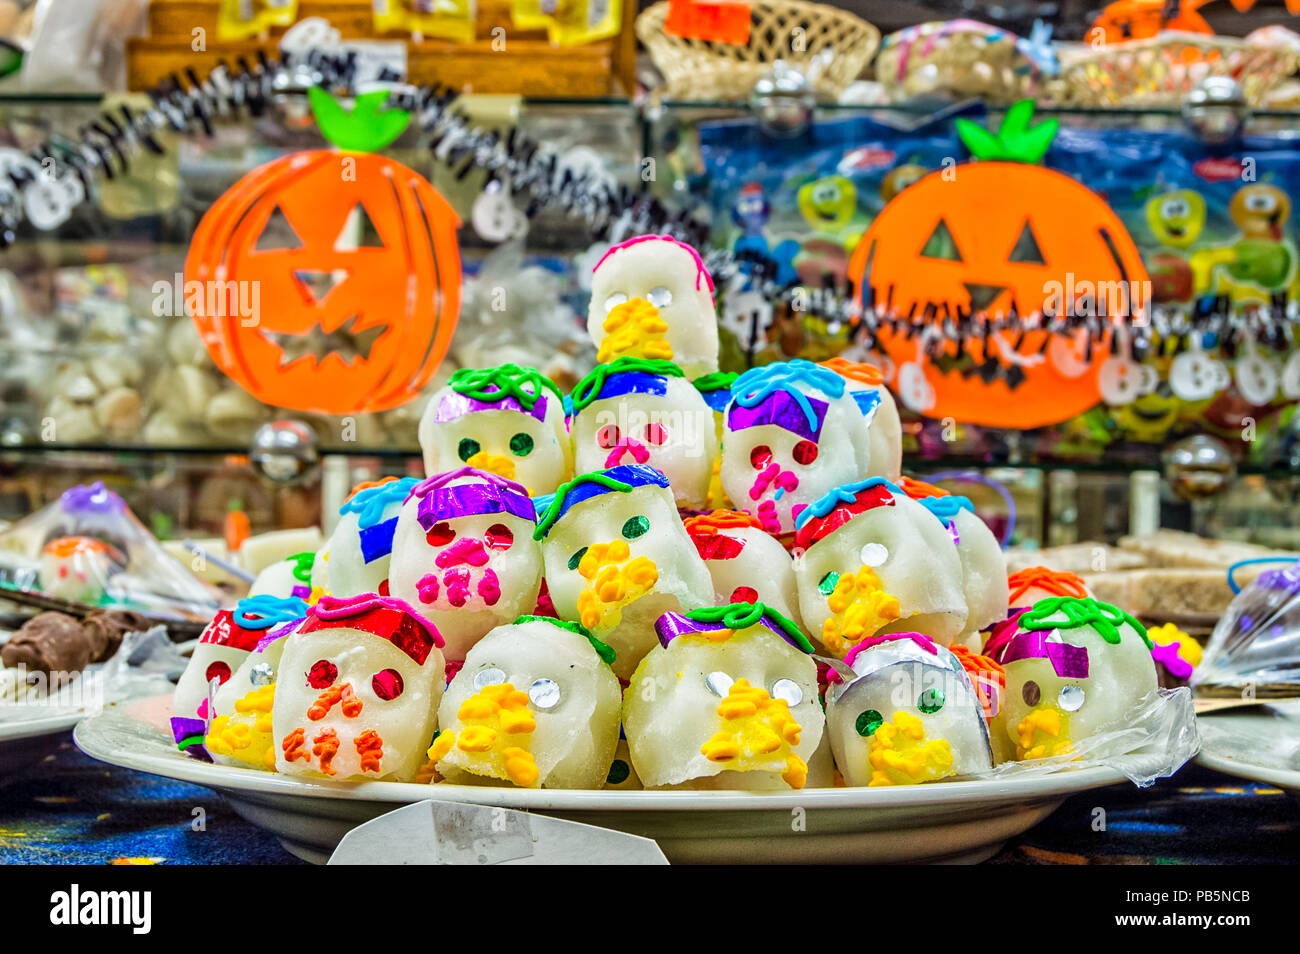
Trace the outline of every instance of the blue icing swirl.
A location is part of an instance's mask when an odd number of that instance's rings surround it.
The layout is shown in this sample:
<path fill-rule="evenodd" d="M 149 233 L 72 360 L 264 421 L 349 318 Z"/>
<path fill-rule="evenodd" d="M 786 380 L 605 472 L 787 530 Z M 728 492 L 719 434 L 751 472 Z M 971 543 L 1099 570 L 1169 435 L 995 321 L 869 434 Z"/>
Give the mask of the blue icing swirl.
<path fill-rule="evenodd" d="M 840 398 L 845 392 L 844 378 L 832 371 L 802 358 L 783 362 L 778 362 L 750 369 L 742 374 L 731 384 L 731 398 L 743 407 L 754 407 L 775 393 L 783 391 L 791 395 L 806 416 L 810 429 L 818 429 L 819 420 L 808 399 L 797 385 L 802 385 L 833 398 Z"/>
<path fill-rule="evenodd" d="M 420 481 L 413 477 L 405 477 L 358 491 L 339 508 L 339 515 L 357 513 L 359 527 L 363 529 L 381 523 L 385 517 L 385 510 L 392 504 L 396 504 L 400 507 L 411 491 Z"/>
<path fill-rule="evenodd" d="M 949 495 L 951 496 L 923 498 L 917 501 L 927 510 L 946 525 L 954 521 L 959 513 L 964 510 L 973 513 L 973 505 L 969 498 L 963 496 Z"/>
<path fill-rule="evenodd" d="M 841 504 L 852 503 L 860 492 L 882 485 L 893 494 L 906 496 L 905 492 L 899 487 L 883 477 L 872 477 L 865 480 L 842 485 L 833 489 L 803 509 L 795 519 L 795 529 L 801 529 L 810 519 L 825 517 Z"/>
<path fill-rule="evenodd" d="M 243 598 L 237 604 L 232 614 L 233 621 L 242 628 L 250 630 L 266 630 L 280 624 L 305 617 L 308 611 L 308 604 L 300 598 L 295 597 L 281 598 L 267 593 Z"/>

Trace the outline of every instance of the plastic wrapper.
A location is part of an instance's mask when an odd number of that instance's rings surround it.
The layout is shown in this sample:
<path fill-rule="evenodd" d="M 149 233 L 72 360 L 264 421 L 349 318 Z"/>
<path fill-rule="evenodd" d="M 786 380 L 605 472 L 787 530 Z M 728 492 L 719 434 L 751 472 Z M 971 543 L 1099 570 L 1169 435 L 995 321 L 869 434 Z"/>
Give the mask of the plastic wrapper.
<path fill-rule="evenodd" d="M 220 604 L 219 594 L 196 578 L 165 551 L 119 497 L 100 482 L 70 488 L 55 501 L 17 522 L 0 535 L 0 548 L 6 558 L 0 561 L 0 588 L 37 589 L 50 595 L 92 605 L 134 609 L 157 617 L 208 620 Z"/>
<path fill-rule="evenodd" d="M 1234 600 L 1215 628 L 1206 647 L 1202 661 L 1191 681 L 1198 695 L 1218 695 L 1252 693 L 1262 697 L 1273 695 L 1300 695 L 1300 562 L 1292 561 L 1260 573 Z"/>

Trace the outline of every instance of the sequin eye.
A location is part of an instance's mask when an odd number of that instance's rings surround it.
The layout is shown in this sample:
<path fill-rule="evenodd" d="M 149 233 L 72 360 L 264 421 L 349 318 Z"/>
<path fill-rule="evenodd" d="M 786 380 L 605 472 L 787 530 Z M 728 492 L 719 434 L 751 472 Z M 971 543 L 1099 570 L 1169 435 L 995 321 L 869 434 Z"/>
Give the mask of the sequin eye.
<path fill-rule="evenodd" d="M 484 543 L 487 548 L 501 551 L 509 549 L 513 542 L 513 533 L 511 529 L 503 524 L 498 523 L 491 526 L 484 535 Z"/>
<path fill-rule="evenodd" d="M 707 674 L 705 678 L 705 684 L 708 690 L 716 696 L 723 698 L 727 696 L 734 681 L 727 673 L 720 671 L 715 671 Z"/>
<path fill-rule="evenodd" d="M 945 695 L 941 689 L 932 688 L 923 691 L 918 698 L 917 707 L 922 713 L 932 714 L 941 710 L 945 702 Z"/>
<path fill-rule="evenodd" d="M 542 678 L 535 681 L 530 685 L 528 693 L 530 701 L 535 708 L 543 711 L 553 709 L 559 704 L 561 697 L 561 690 L 559 685 L 551 679 Z"/>
<path fill-rule="evenodd" d="M 385 701 L 390 701 L 401 695 L 404 689 L 404 683 L 400 673 L 393 669 L 387 669 L 375 674 L 372 678 L 372 689 L 378 698 Z"/>
<path fill-rule="evenodd" d="M 231 676 L 231 668 L 226 662 L 218 660 L 210 664 L 205 671 L 205 678 L 208 683 L 215 679 L 224 684 Z"/>
<path fill-rule="evenodd" d="M 574 553 L 570 558 L 567 565 L 570 570 L 576 571 L 586 553 L 588 548 L 584 546 Z"/>
<path fill-rule="evenodd" d="M 758 602 L 758 595 L 755 589 L 747 586 L 738 586 L 732 593 L 729 599 L 729 603 L 748 603 L 753 604 Z"/>
<path fill-rule="evenodd" d="M 751 464 L 755 470 L 761 470 L 767 466 L 772 460 L 772 452 L 769 446 L 765 445 L 757 445 L 751 450 L 750 457 Z"/>
<path fill-rule="evenodd" d="M 607 297 L 604 304 L 606 313 L 612 310 L 616 307 L 628 301 L 627 294 L 620 292 L 616 292 Z"/>
<path fill-rule="evenodd" d="M 316 689 L 323 689 L 332 685 L 336 680 L 338 673 L 337 666 L 330 661 L 322 659 L 314 663 L 307 672 L 307 683 L 309 687 Z"/>
<path fill-rule="evenodd" d="M 802 465 L 808 465 L 816 461 L 819 452 L 817 443 L 807 440 L 801 440 L 793 446 L 792 455 L 795 461 Z"/>
<path fill-rule="evenodd" d="M 770 694 L 773 699 L 785 701 L 791 707 L 799 705 L 802 701 L 803 695 L 801 687 L 791 679 L 783 678 L 777 680 L 772 686 Z"/>
<path fill-rule="evenodd" d="M 522 457 L 528 456 L 534 450 L 534 440 L 530 435 L 524 432 L 519 432 L 512 436 L 509 442 L 510 449 L 515 456 Z"/>
<path fill-rule="evenodd" d="M 1063 711 L 1070 712 L 1078 711 L 1085 702 L 1085 692 L 1080 686 L 1071 685 L 1062 687 L 1058 695 L 1058 705 Z"/>
<path fill-rule="evenodd" d="M 860 713 L 855 722 L 855 729 L 861 737 L 870 737 L 884 722 L 883 716 L 877 710 L 869 709 Z"/>
<path fill-rule="evenodd" d="M 621 531 L 623 537 L 630 540 L 638 538 L 643 535 L 649 530 L 650 526 L 649 520 L 644 516 L 639 515 L 628 519 L 624 524 Z"/>
<path fill-rule="evenodd" d="M 646 296 L 647 300 L 658 309 L 662 309 L 671 305 L 673 298 L 671 291 L 666 286 L 657 286 L 649 290 Z"/>
<path fill-rule="evenodd" d="M 648 423 L 645 429 L 645 442 L 656 447 L 662 445 L 667 441 L 667 430 L 660 424 L 656 422 Z"/>
<path fill-rule="evenodd" d="M 501 670 L 497 668 L 489 668 L 480 671 L 474 675 L 473 685 L 476 690 L 480 691 L 488 686 L 501 684 L 506 681 L 506 674 Z"/>
<path fill-rule="evenodd" d="M 479 442 L 469 438 L 464 438 L 459 442 L 458 449 L 458 457 L 464 462 L 468 462 L 475 455 L 480 452 L 481 446 Z"/>
<path fill-rule="evenodd" d="M 611 449 L 617 446 L 621 436 L 619 428 L 615 425 L 608 425 L 601 427 L 597 432 L 596 439 L 598 446 L 607 449 Z"/>
<path fill-rule="evenodd" d="M 1032 706 L 1036 706 L 1039 702 L 1041 698 L 1041 690 L 1038 684 L 1032 680 L 1025 683 L 1022 689 L 1022 698 L 1026 705 Z"/>
<path fill-rule="evenodd" d="M 455 532 L 450 527 L 448 523 L 444 521 L 436 524 L 426 532 L 426 539 L 429 545 L 433 547 L 441 547 L 451 542 L 455 537 Z"/>

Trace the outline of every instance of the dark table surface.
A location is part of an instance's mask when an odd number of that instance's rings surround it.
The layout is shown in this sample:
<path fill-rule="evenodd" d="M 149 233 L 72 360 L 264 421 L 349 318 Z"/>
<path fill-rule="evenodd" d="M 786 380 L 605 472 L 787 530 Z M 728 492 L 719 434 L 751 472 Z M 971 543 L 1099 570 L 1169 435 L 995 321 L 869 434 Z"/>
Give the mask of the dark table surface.
<path fill-rule="evenodd" d="M 109 766 L 79 753 L 68 736 L 48 757 L 0 785 L 0 862 L 55 864 L 157 863 L 166 864 L 301 864 L 271 837 L 237 816 L 218 795 L 201 787 Z M 1274 864 L 1300 861 L 1300 803 L 1282 791 L 1189 765 L 1176 775 L 1145 790 L 1122 784 L 1072 797 L 1042 824 L 1008 843 L 990 864 Z"/>

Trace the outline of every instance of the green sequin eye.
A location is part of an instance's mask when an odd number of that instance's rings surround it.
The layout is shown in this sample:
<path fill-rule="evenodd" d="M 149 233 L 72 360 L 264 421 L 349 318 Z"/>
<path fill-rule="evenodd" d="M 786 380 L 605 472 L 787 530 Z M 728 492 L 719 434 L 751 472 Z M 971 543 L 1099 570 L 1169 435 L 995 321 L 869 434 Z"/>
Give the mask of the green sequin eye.
<path fill-rule="evenodd" d="M 860 713 L 856 719 L 855 728 L 860 736 L 869 737 L 883 724 L 883 717 L 877 710 L 869 709 Z"/>
<path fill-rule="evenodd" d="M 567 564 L 569 569 L 576 571 L 582 559 L 586 553 L 588 548 L 586 547 L 582 547 L 571 556 Z"/>
<path fill-rule="evenodd" d="M 515 456 L 524 457 L 530 454 L 534 448 L 534 442 L 532 437 L 526 433 L 520 432 L 512 436 L 509 443 L 510 449 Z"/>
<path fill-rule="evenodd" d="M 828 596 L 832 594 L 839 579 L 839 574 L 835 571 L 830 571 L 818 582 L 818 589 L 821 594 Z"/>
<path fill-rule="evenodd" d="M 613 762 L 607 775 L 607 784 L 614 785 L 620 784 L 630 776 L 630 769 L 626 762 L 620 759 L 613 760 Z"/>
<path fill-rule="evenodd" d="M 621 532 L 623 537 L 630 540 L 638 538 L 646 533 L 650 529 L 650 524 L 648 518 L 644 516 L 635 516 L 627 520 L 624 524 Z"/>
<path fill-rule="evenodd" d="M 922 692 L 918 698 L 917 707 L 921 712 L 928 714 L 934 713 L 942 709 L 945 702 L 945 697 L 944 693 L 941 689 L 931 688 Z"/>
<path fill-rule="evenodd" d="M 468 462 L 475 455 L 480 452 L 481 446 L 479 442 L 469 438 L 464 438 L 459 442 L 458 449 L 458 456 L 464 462 Z"/>

